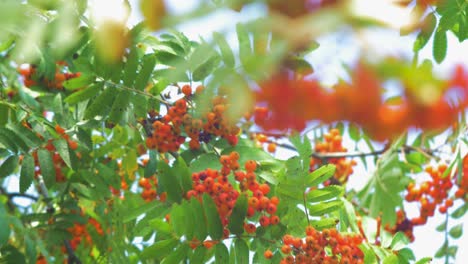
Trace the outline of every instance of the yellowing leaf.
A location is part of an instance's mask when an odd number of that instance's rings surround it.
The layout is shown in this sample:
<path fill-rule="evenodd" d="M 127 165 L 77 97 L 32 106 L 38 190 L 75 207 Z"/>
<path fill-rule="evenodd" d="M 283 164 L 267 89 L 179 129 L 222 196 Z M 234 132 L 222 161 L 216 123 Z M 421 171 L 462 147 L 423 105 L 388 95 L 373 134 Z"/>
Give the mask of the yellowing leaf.
<path fill-rule="evenodd" d="M 98 54 L 103 61 L 109 63 L 115 63 L 119 61 L 122 57 L 126 47 L 128 46 L 129 42 L 126 26 L 121 22 L 111 20 L 107 20 L 100 25 L 95 32 L 95 43 Z"/>
<path fill-rule="evenodd" d="M 166 8 L 164 0 L 142 0 L 140 4 L 140 6 L 142 13 L 145 18 L 145 21 L 148 27 L 152 30 L 158 30 L 162 27 L 161 23 L 161 19 L 166 13 Z"/>

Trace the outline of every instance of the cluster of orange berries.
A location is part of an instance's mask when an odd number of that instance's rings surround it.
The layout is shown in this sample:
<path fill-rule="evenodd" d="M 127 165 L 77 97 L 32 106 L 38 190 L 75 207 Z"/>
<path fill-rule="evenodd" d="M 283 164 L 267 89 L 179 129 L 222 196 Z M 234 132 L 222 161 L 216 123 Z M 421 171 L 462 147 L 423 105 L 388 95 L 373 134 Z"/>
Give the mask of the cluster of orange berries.
<path fill-rule="evenodd" d="M 288 234 L 284 235 L 282 240 L 283 244 L 280 251 L 287 256 L 282 259 L 280 263 L 282 264 L 297 263 L 304 264 L 308 263 L 315 264 L 329 263 L 332 264 L 345 263 L 349 264 L 353 263 L 364 263 L 364 255 L 359 246 L 363 242 L 363 237 L 360 235 L 342 235 L 335 229 L 326 229 L 319 231 L 310 226 L 306 227 L 306 237 L 304 238 L 294 237 Z M 270 259 L 274 256 L 272 250 L 266 250 L 264 253 L 265 258 Z"/>
<path fill-rule="evenodd" d="M 257 166 L 255 161 L 251 160 L 246 161 L 245 166 L 245 172 L 240 170 L 239 159 L 239 153 L 232 152 L 228 155 L 221 155 L 220 160 L 222 166 L 221 170 L 207 169 L 201 172 L 192 174 L 193 185 L 193 189 L 187 192 L 186 197 L 188 199 L 195 197 L 200 199 L 204 193 L 209 194 L 215 202 L 216 206 L 224 227 L 228 225 L 228 220 L 237 201 L 239 195 L 248 195 L 248 201 L 247 217 L 252 218 L 256 212 L 263 213 L 259 220 L 261 226 L 275 225 L 279 223 L 279 218 L 276 214 L 279 199 L 275 196 L 269 198 L 267 196 L 270 191 L 269 185 L 265 183 L 261 184 L 257 181 L 255 171 Z M 228 176 L 233 170 L 235 179 L 239 184 L 240 194 L 228 180 Z M 254 233 L 257 227 L 252 223 L 245 223 L 244 228 L 247 233 Z M 224 233 L 226 238 L 229 234 L 229 230 L 225 228 Z"/>
<path fill-rule="evenodd" d="M 66 179 L 63 173 L 62 169 L 65 165 L 65 163 L 59 154 L 56 150 L 53 144 L 53 139 L 47 141 L 47 144 L 43 147 L 48 150 L 52 155 L 53 164 L 55 171 L 56 182 L 64 182 Z M 71 150 L 76 150 L 78 146 L 78 143 L 70 138 L 68 134 L 66 134 L 64 129 L 58 125 L 56 125 L 55 130 L 61 137 L 67 141 L 69 146 Z M 35 176 L 38 177 L 41 173 L 37 150 L 33 150 L 32 154 L 35 164 Z"/>
<path fill-rule="evenodd" d="M 462 176 L 460 182 L 457 182 L 458 188 L 456 192 L 455 193 L 455 197 L 458 198 L 465 198 L 467 193 L 468 193 L 468 155 L 467 155 L 463 158 L 462 167 L 463 171 L 462 172 Z"/>
<path fill-rule="evenodd" d="M 333 178 L 329 180 L 324 183 L 326 185 L 333 183 L 345 184 L 350 176 L 353 172 L 353 167 L 357 164 L 355 160 L 348 159 L 344 157 L 338 158 L 331 158 L 326 160 L 327 163 L 335 164 L 336 170 Z M 318 153 L 346 152 L 348 150 L 342 146 L 342 137 L 338 129 L 331 129 L 328 133 L 324 135 L 324 142 L 316 142 L 315 148 L 315 152 Z M 316 158 L 311 158 L 310 163 L 310 172 L 316 169 L 322 165 L 324 161 Z"/>
<path fill-rule="evenodd" d="M 82 74 L 80 73 L 61 72 L 60 68 L 64 68 L 62 67 L 67 65 L 65 62 L 57 62 L 57 67 L 56 72 L 54 76 L 54 79 L 50 80 L 39 76 L 37 76 L 37 66 L 32 64 L 25 67 L 21 67 L 18 72 L 23 76 L 24 80 L 24 85 L 27 87 L 38 86 L 42 86 L 50 89 L 54 89 L 63 90 L 63 82 L 70 79 L 79 77 Z"/>
<path fill-rule="evenodd" d="M 408 218 L 403 210 L 398 210 L 396 214 L 397 218 L 396 223 L 392 228 L 389 224 L 385 225 L 384 229 L 390 233 L 392 234 L 396 234 L 398 232 L 403 232 L 408 239 L 412 242 L 413 242 L 415 238 L 413 232 L 414 226 L 417 224 L 413 222 L 415 221 L 413 220 Z M 379 237 L 380 233 L 381 218 L 377 218 L 378 224 L 378 232 L 376 236 Z"/>
<path fill-rule="evenodd" d="M 290 72 L 283 70 L 274 75 L 269 79 L 259 84 L 260 88 L 255 94 L 258 105 L 268 105 L 256 109 L 254 114 L 256 124 L 267 130 L 282 130 L 295 129 L 300 131 L 305 128 L 308 121 L 318 120 L 327 123 L 345 120 L 355 123 L 360 126 L 375 139 L 382 141 L 400 134 L 410 127 L 417 127 L 423 130 L 441 130 L 449 128 L 457 119 L 460 112 L 468 107 L 468 71 L 461 66 L 457 67 L 451 78 L 437 84 L 443 93 L 431 102 L 425 102 L 410 89 L 404 89 L 403 94 L 404 99 L 398 106 L 382 100 L 382 83 L 386 81 L 389 76 L 379 76 L 378 72 L 362 64 L 358 64 L 352 73 L 352 83 L 338 83 L 332 91 L 326 89 L 317 81 L 304 78 L 299 78 Z M 458 93 L 460 98 L 455 105 L 447 99 L 451 93 Z M 394 63 L 395 67 L 399 66 L 398 62 L 388 60 L 389 64 Z"/>
<path fill-rule="evenodd" d="M 448 208 L 453 207 L 453 200 L 448 197 L 453 184 L 449 175 L 443 177 L 444 172 L 448 169 L 446 164 L 441 164 L 436 168 L 429 166 L 424 170 L 431 176 L 430 180 L 421 183 L 418 188 L 413 182 L 407 185 L 407 193 L 405 196 L 405 200 L 409 202 L 420 202 L 420 216 L 412 219 L 411 222 L 415 225 L 422 225 L 426 223 L 428 218 L 433 216 L 437 207 L 440 213 L 446 213 Z"/>
<path fill-rule="evenodd" d="M 256 133 L 258 134 L 253 133 L 252 135 L 251 133 L 251 137 L 259 147 L 265 146 L 267 151 L 271 153 L 275 153 L 277 148 L 277 144 L 275 142 L 269 141 L 269 140 L 266 134 L 260 133 Z"/>
<path fill-rule="evenodd" d="M 186 140 L 186 136 L 190 138 L 189 147 L 192 149 L 200 149 L 200 142 L 209 142 L 213 136 L 225 138 L 232 146 L 236 145 L 238 141 L 237 135 L 241 130 L 235 125 L 230 123 L 224 114 L 227 106 L 225 97 L 217 96 L 212 99 L 212 108 L 201 118 L 194 118 L 188 111 L 187 100 L 191 100 L 192 94 L 192 89 L 188 84 L 181 87 L 185 97 L 176 101 L 173 106 L 169 107 L 166 115 L 160 117 L 157 112 L 151 112 L 149 120 L 142 120 L 144 127 L 150 122 L 151 128 L 147 129 L 148 135 L 146 142 L 147 147 L 151 149 L 156 149 L 162 153 L 170 151 L 177 151 Z M 201 86 L 197 88 L 197 94 L 204 88 Z"/>
<path fill-rule="evenodd" d="M 139 186 L 143 188 L 143 192 L 141 193 L 141 197 L 147 202 L 149 202 L 159 198 L 159 200 L 163 202 L 167 199 L 167 194 L 168 193 L 164 192 L 160 194 L 157 193 L 158 181 L 155 175 L 152 176 L 147 178 L 143 177 L 139 179 L 138 184 Z"/>
<path fill-rule="evenodd" d="M 66 230 L 74 237 L 70 240 L 70 245 L 73 250 L 77 250 L 75 249 L 84 241 L 86 246 L 91 246 L 93 241 L 91 236 L 88 230 L 88 225 L 89 225 L 93 226 L 95 230 L 98 235 L 103 236 L 104 232 L 99 222 L 95 219 L 90 217 L 87 224 L 82 224 L 76 223 L 71 227 Z M 66 253 L 67 251 L 65 247 L 62 247 L 62 252 Z"/>

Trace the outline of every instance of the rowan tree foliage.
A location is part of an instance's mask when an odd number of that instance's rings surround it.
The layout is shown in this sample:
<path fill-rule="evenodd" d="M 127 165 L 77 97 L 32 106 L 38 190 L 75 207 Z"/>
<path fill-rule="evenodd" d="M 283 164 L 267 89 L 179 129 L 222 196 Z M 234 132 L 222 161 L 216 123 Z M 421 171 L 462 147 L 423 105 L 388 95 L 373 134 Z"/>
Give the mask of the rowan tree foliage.
<path fill-rule="evenodd" d="M 362 29 L 387 29 L 389 25 L 353 12 L 353 1 L 206 0 L 188 14 L 174 15 L 166 10 L 166 2 L 159 0 L 142 0 L 128 8 L 141 11 L 144 17 L 142 22 L 128 28 L 125 20 L 93 20 L 87 0 L 16 1 L 6 0 L 0 4 L 0 263 L 398 263 L 428 263 L 435 258 L 453 264 L 458 248 L 453 241 L 462 236 L 463 218 L 467 210 L 468 172 L 466 110 L 468 103 L 468 71 L 465 65 L 453 65 L 451 74 L 442 77 L 433 72 L 447 55 L 447 34 L 455 35 L 461 43 L 468 37 L 468 2 L 461 0 L 395 1 L 392 6 L 412 10 L 412 20 L 399 31 L 415 36 L 412 61 L 402 57 L 372 58 L 363 47 L 359 60 L 345 67 L 349 78 L 330 86 L 322 85 L 306 55 L 320 52 L 320 36 L 338 32 L 346 26 L 357 39 Z M 190 39 L 174 28 L 181 23 L 219 11 L 242 13 L 245 7 L 263 7 L 264 16 L 235 25 L 235 44 L 222 32 L 213 32 L 211 39 Z M 413 229 L 424 229 L 428 219 L 436 215 L 445 216 L 437 231 L 446 233 L 439 250 L 417 258 L 408 245 L 416 239 Z M 433 62 L 418 60 L 418 53 L 429 41 L 433 41 Z M 361 190 L 347 186 L 354 181 L 363 181 L 363 167 L 372 175 Z M 387 96 L 389 89 L 398 90 L 398 95 Z M 407 210 L 410 205 L 419 209 L 416 214 Z"/>

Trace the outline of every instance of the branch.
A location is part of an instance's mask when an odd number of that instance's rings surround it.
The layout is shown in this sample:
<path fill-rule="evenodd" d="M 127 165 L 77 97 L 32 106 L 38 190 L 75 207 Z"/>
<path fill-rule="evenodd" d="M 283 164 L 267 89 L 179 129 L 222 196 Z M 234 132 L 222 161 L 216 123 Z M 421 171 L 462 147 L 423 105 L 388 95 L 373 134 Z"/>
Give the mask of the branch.
<path fill-rule="evenodd" d="M 44 182 L 42 175 L 39 175 L 38 178 L 39 190 L 42 195 L 47 203 L 47 212 L 51 214 L 55 213 L 55 208 L 54 208 L 51 200 L 48 194 L 48 190 Z M 82 263 L 79 258 L 75 255 L 73 248 L 71 246 L 69 241 L 65 240 L 64 241 L 64 245 L 67 251 L 68 259 L 68 264 L 82 264 Z"/>
<path fill-rule="evenodd" d="M 64 240 L 64 242 L 68 257 L 68 264 L 82 264 L 82 263 L 79 258 L 75 255 L 74 251 L 71 246 L 70 242 L 66 240 Z"/>
<path fill-rule="evenodd" d="M 310 155 L 316 159 L 325 160 L 335 158 L 351 158 L 358 157 L 377 156 L 381 155 L 389 149 L 383 149 L 369 152 L 354 151 L 352 152 L 333 152 L 323 153 L 315 152 Z M 395 151 L 400 151 L 404 153 L 417 152 L 421 153 L 427 157 L 432 158 L 433 156 L 433 151 L 411 146 L 404 146 Z M 291 145 L 283 143 L 276 143 L 273 141 L 266 141 L 274 143 L 279 147 L 280 147 L 294 151 L 297 151 L 295 147 Z"/>
<path fill-rule="evenodd" d="M 37 202 L 39 199 L 39 198 L 33 195 L 28 194 L 24 193 L 24 194 L 22 193 L 14 192 L 12 193 L 5 193 L 8 197 L 10 199 L 17 197 L 27 198 L 29 199 Z"/>

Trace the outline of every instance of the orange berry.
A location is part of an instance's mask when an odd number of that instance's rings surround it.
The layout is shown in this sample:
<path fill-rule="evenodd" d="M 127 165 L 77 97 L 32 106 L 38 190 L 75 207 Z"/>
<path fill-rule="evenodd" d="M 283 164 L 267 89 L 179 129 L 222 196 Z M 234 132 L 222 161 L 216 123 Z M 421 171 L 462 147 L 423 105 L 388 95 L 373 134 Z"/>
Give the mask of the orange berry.
<path fill-rule="evenodd" d="M 268 251 L 267 249 L 264 253 L 264 257 L 267 259 L 271 259 L 273 256 L 273 255 L 272 251 L 268 249 Z"/>
<path fill-rule="evenodd" d="M 285 246 L 284 244 L 281 248 L 281 251 L 285 254 L 290 254 L 292 250 L 292 249 L 290 245 L 285 244 Z"/>
<path fill-rule="evenodd" d="M 276 150 L 276 144 L 274 143 L 269 143 L 267 147 L 267 151 L 271 153 L 274 153 Z"/>
<path fill-rule="evenodd" d="M 247 172 L 252 172 L 256 170 L 257 165 L 255 161 L 253 160 L 247 160 L 245 164 L 245 168 Z"/>
<path fill-rule="evenodd" d="M 192 93 L 192 89 L 190 85 L 184 85 L 182 88 L 182 92 L 185 96 L 189 97 Z"/>

